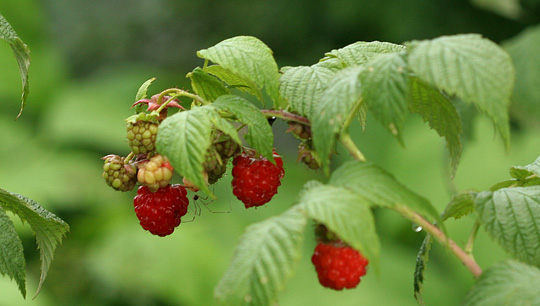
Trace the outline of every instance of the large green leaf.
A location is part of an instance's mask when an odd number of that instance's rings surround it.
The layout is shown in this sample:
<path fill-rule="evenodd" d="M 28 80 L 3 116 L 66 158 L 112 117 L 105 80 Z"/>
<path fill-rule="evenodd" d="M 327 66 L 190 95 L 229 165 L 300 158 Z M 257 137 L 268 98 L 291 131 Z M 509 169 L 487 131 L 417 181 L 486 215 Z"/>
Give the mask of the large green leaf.
<path fill-rule="evenodd" d="M 190 78 L 192 87 L 196 94 L 200 96 L 207 101 L 213 101 L 217 99 L 221 95 L 229 94 L 230 92 L 220 80 L 198 67 L 186 76 Z"/>
<path fill-rule="evenodd" d="M 30 55 L 30 51 L 28 47 L 19 37 L 5 18 L 0 14 L 0 38 L 8 43 L 11 47 L 13 51 L 18 64 L 20 74 L 22 82 L 23 90 L 21 99 L 22 99 L 21 109 L 17 117 L 18 118 L 21 114 L 26 104 L 26 102 L 29 91 L 28 72 L 31 59 Z"/>
<path fill-rule="evenodd" d="M 13 193 L 0 189 L 0 204 L 4 210 L 10 211 L 19 216 L 22 221 L 28 223 L 35 234 L 38 247 L 40 251 L 41 267 L 41 273 L 40 280 L 36 294 L 38 294 L 47 275 L 50 264 L 53 259 L 55 249 L 69 229 L 69 226 L 62 220 L 50 212 L 46 210 L 36 202 L 21 195 Z"/>
<path fill-rule="evenodd" d="M 207 150 L 211 144 L 212 120 L 213 114 L 210 112 L 215 111 L 211 108 L 201 107 L 197 107 L 191 110 L 179 112 L 169 117 L 162 122 L 159 127 L 156 145 L 157 151 L 168 157 L 175 170 L 207 194 L 211 195 L 203 175 L 203 164 Z"/>
<path fill-rule="evenodd" d="M 336 69 L 328 68 L 321 64 L 316 64 L 311 66 L 304 66 L 292 67 L 285 70 L 280 79 L 280 91 L 282 96 L 288 100 L 292 110 L 307 118 L 311 119 L 314 110 L 319 102 L 320 96 L 322 92 L 328 85 L 329 81 L 336 71 Z"/>
<path fill-rule="evenodd" d="M 259 153 L 273 162 L 273 135 L 271 127 L 267 120 L 257 107 L 250 103 L 246 100 L 238 96 L 232 95 L 222 95 L 212 104 L 216 109 L 230 113 L 240 121 L 248 126 L 248 133 L 244 136 L 247 142 Z"/>
<path fill-rule="evenodd" d="M 317 153 L 320 158 L 325 171 L 328 171 L 329 161 L 329 157 L 335 145 L 336 137 L 342 129 L 344 123 L 349 116 L 354 116 L 353 111 L 358 104 L 362 103 L 360 75 L 364 69 L 363 67 L 354 67 L 341 70 L 335 74 L 330 81 L 330 86 L 322 93 L 320 101 L 316 106 L 311 123 L 312 127 L 314 147 Z"/>
<path fill-rule="evenodd" d="M 479 218 L 488 233 L 501 245 L 504 250 L 516 258 L 533 265 L 540 266 L 540 186 L 505 188 L 492 192 L 480 192 L 476 198 L 475 205 L 476 210 L 479 214 Z"/>
<path fill-rule="evenodd" d="M 214 294 L 218 302 L 223 305 L 247 305 L 266 306 L 275 304 L 277 292 L 284 288 L 286 279 L 292 275 L 295 265 L 300 258 L 304 230 L 308 220 L 298 208 L 295 207 L 280 215 L 250 226 L 246 230 L 245 234 L 240 238 L 240 242 L 235 251 L 230 266 L 216 288 Z"/>
<path fill-rule="evenodd" d="M 254 81 L 244 77 L 238 75 L 222 66 L 218 65 L 211 65 L 204 68 L 203 67 L 203 71 L 218 78 L 226 84 L 226 88 L 231 89 L 237 89 L 241 91 L 246 92 L 254 96 L 261 101 L 265 101 L 261 90 Z"/>
<path fill-rule="evenodd" d="M 462 131 L 461 121 L 458 112 L 448 97 L 436 89 L 417 78 L 412 78 L 410 83 L 411 87 L 411 101 L 410 105 L 411 111 L 418 113 L 422 118 L 426 122 L 442 137 L 446 138 L 446 145 L 450 155 L 452 172 L 454 174 L 460 159 L 462 151 L 462 146 L 460 138 Z"/>
<path fill-rule="evenodd" d="M 331 231 L 337 234 L 340 238 L 359 251 L 368 258 L 377 271 L 379 267 L 380 243 L 375 228 L 375 224 L 369 203 L 362 197 L 347 188 L 311 182 L 306 185 L 299 202 L 300 207 L 306 211 L 308 216 L 325 225 Z"/>
<path fill-rule="evenodd" d="M 22 242 L 16 232 L 12 222 L 0 204 L 0 272 L 2 275 L 6 275 L 15 280 L 23 297 L 26 297 L 26 274 L 25 270 L 26 266 L 25 261 Z"/>
<path fill-rule="evenodd" d="M 373 58 L 366 63 L 366 68 L 361 75 L 362 89 L 362 96 L 369 110 L 385 127 L 391 131 L 394 136 L 401 138 L 401 131 L 408 112 L 409 88 L 409 74 L 406 63 L 402 55 L 395 53 L 390 53 L 377 56 Z"/>
<path fill-rule="evenodd" d="M 516 70 L 516 82 L 512 98 L 514 102 L 512 105 L 524 118 L 530 118 L 538 122 L 540 115 L 540 109 L 537 102 L 540 101 L 540 73 L 540 25 L 529 28 L 522 33 L 510 40 L 504 43 L 503 46 L 511 56 Z"/>
<path fill-rule="evenodd" d="M 466 102 L 472 103 L 489 116 L 499 130 L 508 149 L 510 136 L 509 132 L 508 111 L 514 80 L 514 71 L 510 57 L 506 52 L 494 43 L 478 35 L 468 34 L 466 35 L 443 36 L 432 40 L 416 41 L 409 43 L 408 56 L 409 67 L 421 79 L 435 86 L 451 95 L 455 95 Z"/>
<path fill-rule="evenodd" d="M 347 188 L 363 198 L 370 205 L 386 207 L 392 208 L 398 206 L 404 205 L 428 218 L 432 222 L 442 223 L 439 214 L 429 201 L 409 189 L 396 180 L 394 176 L 377 166 L 371 163 L 356 161 L 350 161 L 343 164 L 333 172 L 329 180 L 329 184 L 338 186 L 342 186 Z"/>
<path fill-rule="evenodd" d="M 512 260 L 509 260 L 496 264 L 485 270 L 478 281 L 465 297 L 464 306 L 503 306 L 526 305 L 540 305 L 540 291 L 537 289 L 540 288 L 540 270 L 536 267 Z"/>
<path fill-rule="evenodd" d="M 384 42 L 375 41 L 371 42 L 365 42 L 361 41 L 349 45 L 339 49 L 333 50 L 325 54 L 327 56 L 322 60 L 325 61 L 328 59 L 337 58 L 344 62 L 346 65 L 351 66 L 361 65 L 365 63 L 370 59 L 380 54 L 398 52 L 405 49 L 405 46 Z"/>
<path fill-rule="evenodd" d="M 223 41 L 212 47 L 198 51 L 197 55 L 220 65 L 226 69 L 239 76 L 246 79 L 251 80 L 257 85 L 260 90 L 264 89 L 273 100 L 275 108 L 283 108 L 285 106 L 279 93 L 279 75 L 278 68 L 270 48 L 257 38 L 249 36 L 237 36 Z"/>

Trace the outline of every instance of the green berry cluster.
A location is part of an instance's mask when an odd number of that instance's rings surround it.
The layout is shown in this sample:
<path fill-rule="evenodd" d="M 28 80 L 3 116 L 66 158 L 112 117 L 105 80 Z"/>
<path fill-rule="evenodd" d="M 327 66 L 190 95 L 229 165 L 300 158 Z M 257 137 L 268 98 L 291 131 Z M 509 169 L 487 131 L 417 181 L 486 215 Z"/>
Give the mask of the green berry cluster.
<path fill-rule="evenodd" d="M 126 163 L 125 158 L 117 155 L 111 154 L 103 157 L 104 161 L 103 172 L 102 176 L 105 180 L 107 184 L 116 190 L 123 191 L 129 191 L 133 189 L 137 181 L 137 167 L 132 163 Z"/>
<path fill-rule="evenodd" d="M 182 108 L 174 99 L 166 105 L 162 106 L 158 101 L 161 95 L 155 95 L 150 100 L 144 99 L 137 101 L 134 106 L 141 104 L 148 104 L 148 112 L 140 112 L 126 119 L 127 135 L 128 144 L 131 150 L 130 155 L 123 157 L 113 154 L 103 157 L 104 161 L 103 172 L 102 176 L 113 189 L 125 192 L 133 189 L 137 183 L 148 188 L 149 192 L 155 192 L 159 189 L 167 186 L 172 178 L 174 170 L 167 157 L 159 154 L 156 150 L 156 142 L 159 125 L 167 116 L 167 107 L 173 107 Z M 170 98 L 166 96 L 162 96 L 161 103 Z"/>

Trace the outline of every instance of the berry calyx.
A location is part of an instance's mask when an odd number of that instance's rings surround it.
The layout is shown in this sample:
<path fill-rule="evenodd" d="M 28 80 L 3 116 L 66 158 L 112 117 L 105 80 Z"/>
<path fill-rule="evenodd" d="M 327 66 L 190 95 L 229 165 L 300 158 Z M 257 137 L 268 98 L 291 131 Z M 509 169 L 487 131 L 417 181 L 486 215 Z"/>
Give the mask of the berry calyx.
<path fill-rule="evenodd" d="M 177 184 L 175 185 L 168 185 L 160 189 L 156 192 L 152 192 L 145 186 L 140 186 L 134 199 L 134 209 L 142 227 L 144 229 L 155 235 L 163 237 L 172 234 L 174 230 L 181 222 L 181 217 L 187 213 L 189 202 L 185 188 Z"/>
<path fill-rule="evenodd" d="M 132 106 L 132 108 L 139 105 L 143 104 L 147 104 L 147 111 L 151 112 L 159 110 L 157 118 L 160 121 L 164 120 L 167 116 L 167 109 L 172 107 L 181 109 L 185 109 L 178 103 L 180 102 L 176 99 L 171 99 L 172 97 L 166 95 L 156 94 L 151 97 L 151 99 L 142 99 L 136 102 Z M 163 103 L 168 103 L 164 106 Z M 161 95 L 161 100 L 160 98 Z"/>
<path fill-rule="evenodd" d="M 130 163 L 126 163 L 125 158 L 117 155 L 112 154 L 106 156 L 102 158 L 105 162 L 104 163 L 102 177 L 105 179 L 106 183 L 114 189 L 124 192 L 129 191 L 133 189 L 137 181 L 136 177 L 137 169 L 135 165 Z"/>
<path fill-rule="evenodd" d="M 366 267 L 369 262 L 360 252 L 350 247 L 337 244 L 327 243 L 320 242 L 316 247 L 311 260 L 316 270 L 320 284 L 325 287 L 337 290 L 341 290 L 345 288 L 350 289 L 354 288 L 360 283 L 361 277 L 366 274 Z"/>
<path fill-rule="evenodd" d="M 137 178 L 140 184 L 147 187 L 152 192 L 156 192 L 160 188 L 162 188 L 168 185 L 173 175 L 174 169 L 170 163 L 167 157 L 162 155 L 157 154 L 153 156 L 150 160 L 141 162 L 138 164 L 139 170 L 137 174 Z"/>
<path fill-rule="evenodd" d="M 243 202 L 246 208 L 263 205 L 271 200 L 271 198 L 275 195 L 284 175 L 283 162 L 281 158 L 274 151 L 274 159 L 277 164 L 274 164 L 267 159 L 261 156 L 256 156 L 255 152 L 251 151 L 244 151 L 242 154 L 234 158 L 232 171 L 233 179 L 232 181 L 233 193 L 237 198 Z"/>

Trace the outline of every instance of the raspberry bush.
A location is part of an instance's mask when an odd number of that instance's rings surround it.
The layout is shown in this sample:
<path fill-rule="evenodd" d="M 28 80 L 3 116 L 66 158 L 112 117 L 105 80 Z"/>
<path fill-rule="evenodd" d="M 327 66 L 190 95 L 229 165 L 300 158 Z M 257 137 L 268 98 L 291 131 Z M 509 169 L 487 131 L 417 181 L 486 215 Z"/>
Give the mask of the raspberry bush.
<path fill-rule="evenodd" d="M 286 67 L 279 69 L 268 46 L 254 37 L 241 36 L 228 39 L 196 54 L 205 60 L 203 67 L 198 67 L 188 74 L 193 90 L 168 88 L 153 96 L 154 106 L 139 112 L 131 118 L 155 118 L 157 134 L 144 129 L 141 136 L 128 125 L 128 139 L 155 139 L 155 151 L 132 148 L 132 157 L 141 174 L 145 162 L 155 154 L 167 157 L 172 168 L 181 176 L 184 187 L 216 199 L 209 186 L 217 183 L 231 165 L 232 193 L 248 208 L 268 204 L 276 194 L 285 172 L 281 156 L 275 154 L 271 122 L 282 119 L 289 127 L 288 132 L 299 141 L 297 160 L 307 165 L 306 171 L 321 170 L 330 177 L 326 183 L 315 181 L 308 182 L 293 205 L 281 214 L 247 228 L 227 271 L 215 289 L 215 299 L 222 305 L 271 305 L 277 301 L 277 295 L 299 259 L 305 229 L 311 219 L 325 229 L 311 258 L 317 278 L 322 286 L 336 290 L 356 288 L 367 272 L 367 263 L 375 275 L 380 269 L 380 246 L 372 210 L 378 208 L 394 210 L 428 234 L 419 253 L 413 280 L 416 300 L 423 305 L 422 288 L 429 248 L 433 240 L 441 242 L 479 281 L 464 300 L 471 305 L 482 299 L 482 290 L 490 290 L 491 276 L 509 272 L 508 263 L 497 266 L 485 274 L 472 255 L 472 243 L 479 227 L 483 226 L 510 254 L 522 262 L 520 269 L 540 264 L 540 233 L 537 226 L 540 209 L 526 199 L 540 199 L 538 161 L 528 166 L 511 168 L 513 179 L 496 184 L 490 191 L 457 193 L 441 215 L 426 198 L 409 189 L 386 170 L 368 160 L 353 139 L 362 136 L 350 134 L 350 125 L 357 120 L 363 128 L 367 128 L 367 114 L 373 115 L 401 144 L 405 120 L 409 113 L 417 114 L 447 142 L 450 176 L 455 173 L 461 156 L 462 121 L 458 109 L 462 103 L 470 103 L 490 118 L 508 149 L 509 143 L 508 107 L 513 85 L 513 66 L 507 53 L 494 43 L 476 34 L 439 37 L 432 40 L 406 42 L 402 45 L 382 42 L 359 42 L 329 52 L 318 62 L 310 66 Z M 444 223 L 449 218 L 459 218 L 474 212 L 479 215 L 466 248 L 454 242 L 447 234 Z M 144 229 L 164 226 L 167 235 L 181 222 L 177 214 L 168 221 L 153 221 L 151 227 L 144 224 L 158 219 L 147 207 L 144 213 L 137 212 Z M 335 166 L 331 161 L 336 153 L 344 150 L 351 159 Z M 153 78 L 140 87 L 136 99 L 144 99 Z M 180 110 L 170 115 L 164 110 L 174 100 Z M 527 217 L 523 219 L 514 219 L 516 212 Z M 148 196 L 153 191 L 140 187 Z M 511 234 L 517 230 L 521 238 Z M 519 285 L 505 282 L 510 287 Z M 156 193 L 162 193 L 161 184 Z"/>
<path fill-rule="evenodd" d="M 306 228 L 313 224 L 325 228 L 324 235 L 309 243 L 316 245 L 311 260 L 314 266 L 312 277 L 325 287 L 336 290 L 361 288 L 360 280 L 379 274 L 381 246 L 372 211 L 380 209 L 392 209 L 427 234 L 418 254 L 413 281 L 415 299 L 424 305 L 422 294 L 424 275 L 432 241 L 438 241 L 477 281 L 464 300 L 464 305 L 487 305 L 510 301 L 515 304 L 537 304 L 540 297 L 534 286 L 540 278 L 540 205 L 540 158 L 528 165 L 511 167 L 509 180 L 494 184 L 488 191 L 470 190 L 456 193 L 441 214 L 428 200 L 399 181 L 388 171 L 371 161 L 356 144 L 362 135 L 350 131 L 353 123 L 369 129 L 369 117 L 377 120 L 399 143 L 404 143 L 405 120 L 411 113 L 420 116 L 447 144 L 450 178 L 457 170 L 462 152 L 463 106 L 468 104 L 491 120 L 507 149 L 511 146 L 508 110 L 514 83 L 514 68 L 508 54 L 496 44 L 478 35 L 466 34 L 398 44 L 379 42 L 359 42 L 325 53 L 319 61 L 310 66 L 278 67 L 270 48 L 257 38 L 246 36 L 233 37 L 196 53 L 205 62 L 187 75 L 191 82 L 191 89 L 170 88 L 157 90 L 150 98 L 146 98 L 153 79 L 143 83 L 136 95 L 133 115 L 126 119 L 126 146 L 131 151 L 124 157 L 114 154 L 104 156 L 103 177 L 108 186 L 129 193 L 139 183 L 133 203 L 134 213 L 143 229 L 157 236 L 182 235 L 177 229 L 188 210 L 187 189 L 218 201 L 212 190 L 230 170 L 232 178 L 231 192 L 247 207 L 284 203 L 273 200 L 278 192 L 287 166 L 275 151 L 286 152 L 274 144 L 273 120 L 283 120 L 289 127 L 288 131 L 298 142 L 297 160 L 307 165 L 306 171 L 320 171 L 327 175 L 325 182 L 310 181 L 279 215 L 249 226 L 241 238 L 229 267 L 214 291 L 216 301 L 223 305 L 274 305 L 299 260 L 310 260 L 301 254 Z M 38 226 L 41 219 L 51 220 L 52 236 L 38 242 L 44 249 L 42 276 L 46 275 L 52 252 L 68 226 L 40 210 L 31 200 L 0 190 L 0 218 L 4 222 L 3 209 L 10 209 L 19 215 L 24 211 L 14 206 L 31 206 L 38 215 L 23 216 Z M 512 258 L 484 269 L 474 260 L 473 247 L 478 228 L 483 228 Z M 476 221 L 465 246 L 457 244 L 445 229 L 445 221 L 471 215 Z M 14 268 L 4 273 L 14 277 L 19 284 L 24 284 L 18 270 Z M 241 205 L 233 205 L 232 213 Z"/>

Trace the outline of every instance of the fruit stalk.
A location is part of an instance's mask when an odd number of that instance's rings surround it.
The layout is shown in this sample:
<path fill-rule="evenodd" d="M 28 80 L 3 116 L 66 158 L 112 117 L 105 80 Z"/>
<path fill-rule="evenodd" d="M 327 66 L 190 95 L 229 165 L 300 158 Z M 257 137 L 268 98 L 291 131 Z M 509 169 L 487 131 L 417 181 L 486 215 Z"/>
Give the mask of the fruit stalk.
<path fill-rule="evenodd" d="M 158 101 L 162 101 L 163 97 L 169 94 L 173 94 L 171 96 L 167 102 L 162 104 L 160 108 L 158 110 L 158 114 L 165 106 L 166 108 L 167 103 L 178 97 L 182 97 L 182 96 L 190 98 L 204 105 L 209 104 L 209 103 L 199 96 L 177 88 L 171 88 L 161 92 L 157 100 Z"/>
<path fill-rule="evenodd" d="M 363 154 L 355 144 L 351 138 L 348 132 L 350 125 L 354 119 L 360 107 L 361 107 L 364 101 L 360 100 L 356 104 L 352 110 L 343 124 L 340 134 L 339 139 L 349 152 L 352 156 L 358 160 L 365 162 L 367 160 Z"/>

